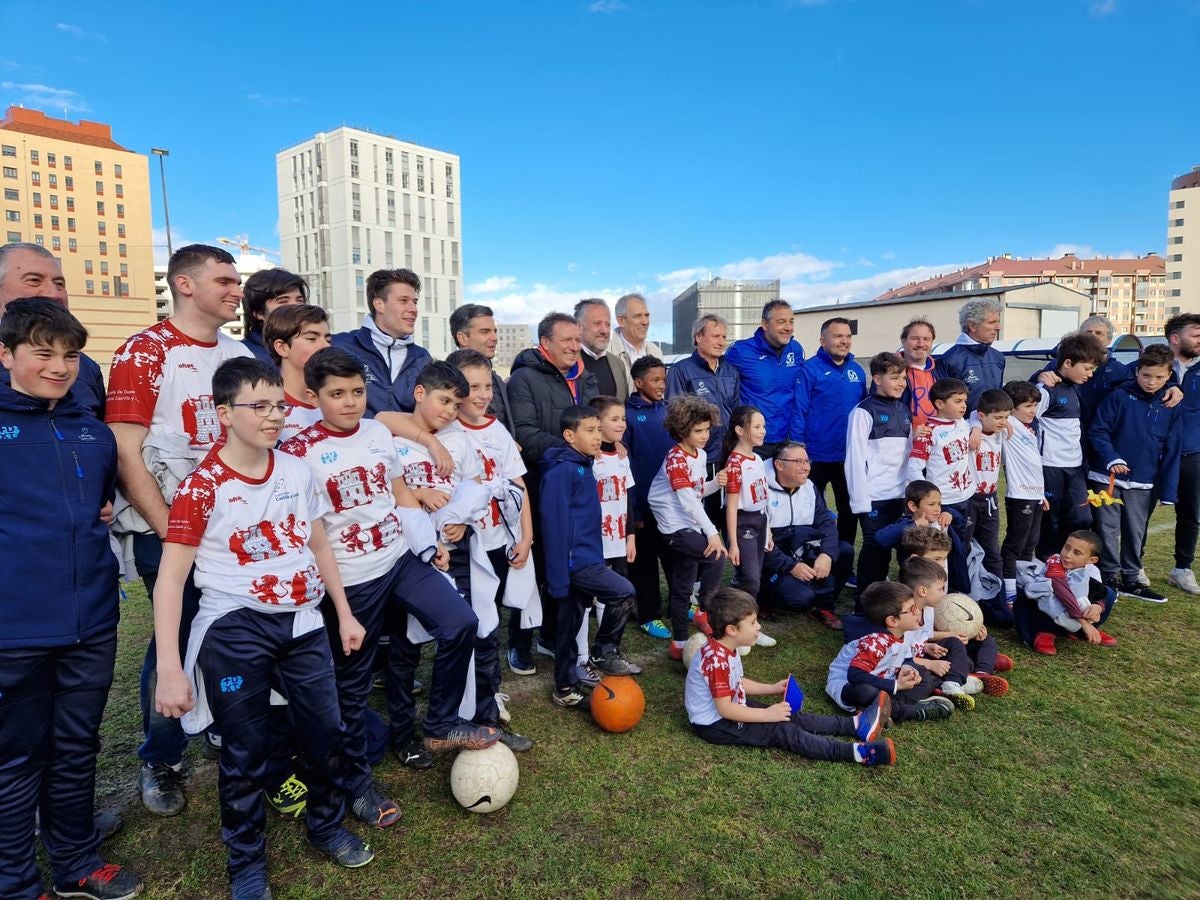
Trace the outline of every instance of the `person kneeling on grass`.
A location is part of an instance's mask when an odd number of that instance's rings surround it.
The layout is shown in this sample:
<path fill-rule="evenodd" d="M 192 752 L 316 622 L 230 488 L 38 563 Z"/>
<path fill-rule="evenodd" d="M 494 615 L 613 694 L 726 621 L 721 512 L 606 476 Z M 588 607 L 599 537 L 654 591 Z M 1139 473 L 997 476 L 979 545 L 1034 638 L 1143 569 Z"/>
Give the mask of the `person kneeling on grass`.
<path fill-rule="evenodd" d="M 685 704 L 690 722 L 699 737 L 712 744 L 781 748 L 816 760 L 854 762 L 870 766 L 895 764 L 896 754 L 891 739 L 877 739 L 891 716 L 891 699 L 886 693 L 878 693 L 874 701 L 853 717 L 811 715 L 792 709 L 785 699 L 769 706 L 747 701 L 747 697 L 784 694 L 788 679 L 767 685 L 744 678 L 739 648 L 753 646 L 760 630 L 755 600 L 743 591 L 728 587 L 719 589 L 706 604 L 712 634 L 693 658 L 685 681 Z M 854 736 L 855 743 L 841 742 L 825 735 Z"/>

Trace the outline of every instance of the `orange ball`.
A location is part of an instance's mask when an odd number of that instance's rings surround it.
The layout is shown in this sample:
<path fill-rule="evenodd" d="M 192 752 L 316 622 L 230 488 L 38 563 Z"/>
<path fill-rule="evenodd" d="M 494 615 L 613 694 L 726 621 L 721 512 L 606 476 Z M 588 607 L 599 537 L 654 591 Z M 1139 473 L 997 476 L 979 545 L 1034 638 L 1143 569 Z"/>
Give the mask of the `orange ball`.
<path fill-rule="evenodd" d="M 590 708 L 593 719 L 603 729 L 609 732 L 618 733 L 629 731 L 642 719 L 645 709 L 645 698 L 641 689 L 633 678 L 628 676 L 605 676 L 597 686 L 593 688 L 590 701 Z"/>

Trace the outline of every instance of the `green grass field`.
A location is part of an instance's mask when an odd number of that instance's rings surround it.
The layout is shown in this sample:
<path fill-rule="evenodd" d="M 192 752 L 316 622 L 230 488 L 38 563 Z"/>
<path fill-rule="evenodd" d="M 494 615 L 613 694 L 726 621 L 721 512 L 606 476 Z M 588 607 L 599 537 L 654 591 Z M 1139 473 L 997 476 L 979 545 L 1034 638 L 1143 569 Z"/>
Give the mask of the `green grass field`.
<path fill-rule="evenodd" d="M 376 770 L 378 780 L 406 811 L 400 826 L 367 835 L 378 857 L 361 871 L 342 871 L 306 847 L 301 822 L 269 814 L 270 874 L 276 898 L 742 896 L 1017 896 L 1200 897 L 1200 694 L 1195 645 L 1200 634 L 1200 600 L 1171 589 L 1165 606 L 1122 598 L 1105 628 L 1121 642 L 1114 651 L 1061 640 L 1058 658 L 1040 658 L 998 633 L 1001 649 L 1016 658 L 1011 694 L 945 721 L 893 727 L 899 764 L 886 770 L 810 762 L 785 753 L 707 746 L 692 734 L 682 707 L 682 667 L 666 657 L 665 644 L 632 630 L 625 648 L 646 670 L 640 681 L 648 699 L 646 717 L 632 732 L 615 736 L 599 731 L 586 711 L 558 709 L 548 699 L 553 677 L 543 657 L 537 677 L 504 676 L 516 729 L 540 742 L 521 757 L 521 787 L 506 808 L 490 816 L 463 812 L 448 792 L 450 756 L 422 774 L 403 769 L 391 757 Z M 99 801 L 123 809 L 126 826 L 104 849 L 109 859 L 133 866 L 145 879 L 148 897 L 199 898 L 227 896 L 224 848 L 219 839 L 215 764 L 191 752 L 188 809 L 175 819 L 157 819 L 143 810 L 136 796 L 137 678 L 152 619 L 143 591 L 135 585 L 123 607 L 119 664 L 103 730 Z M 779 646 L 755 650 L 745 661 L 747 677 L 769 682 L 793 671 L 806 689 L 806 711 L 832 712 L 823 690 L 827 666 L 839 647 L 838 637 L 794 614 L 765 622 Z M 1156 511 L 1146 565 L 1159 590 L 1171 565 L 1173 512 Z"/>

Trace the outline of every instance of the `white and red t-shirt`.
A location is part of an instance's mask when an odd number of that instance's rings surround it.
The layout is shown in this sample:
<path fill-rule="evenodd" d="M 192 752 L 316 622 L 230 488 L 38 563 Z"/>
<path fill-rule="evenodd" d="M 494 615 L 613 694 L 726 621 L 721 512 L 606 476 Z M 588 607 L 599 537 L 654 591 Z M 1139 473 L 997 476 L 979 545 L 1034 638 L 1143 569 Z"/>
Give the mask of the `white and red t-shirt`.
<path fill-rule="evenodd" d="M 441 439 L 445 433 L 465 432 L 476 452 L 482 483 L 490 488 L 496 483 L 523 477 L 527 471 L 516 442 L 501 422 L 493 417 L 488 417 L 482 425 L 472 425 L 460 419 L 450 425 L 439 435 Z M 490 550 L 506 546 L 512 538 L 504 524 L 498 500 L 493 496 L 486 514 L 474 523 L 474 527 L 484 550 Z"/>
<path fill-rule="evenodd" d="M 757 454 L 745 455 L 733 450 L 726 463 L 727 482 L 725 488 L 726 495 L 739 494 L 738 511 L 759 512 L 765 510 L 768 498 L 768 489 L 764 462 Z"/>
<path fill-rule="evenodd" d="M 214 450 L 180 483 L 171 506 L 166 541 L 196 547 L 195 582 L 204 594 L 218 595 L 250 608 L 260 604 L 290 607 L 314 606 L 324 596 L 324 584 L 309 546 L 312 521 L 326 514 L 330 507 L 303 460 L 272 450 L 264 477 L 255 480 L 230 469 Z"/>
<path fill-rule="evenodd" d="M 279 441 L 280 446 L 310 426 L 323 420 L 320 408 L 298 400 L 285 392 L 285 401 L 292 406 L 281 430 Z"/>
<path fill-rule="evenodd" d="M 323 519 L 345 586 L 352 586 L 376 579 L 390 571 L 407 547 L 395 509 L 391 483 L 398 475 L 394 442 L 388 429 L 376 421 L 364 419 L 353 432 L 332 432 L 320 423 L 313 424 L 280 446 L 281 451 L 304 461 L 331 506 Z"/>
<path fill-rule="evenodd" d="M 602 545 L 605 559 L 625 558 L 627 554 L 626 540 L 628 535 L 629 488 L 635 484 L 628 456 L 622 460 L 615 450 L 611 452 L 603 451 L 592 466 L 601 507 L 601 529 Z"/>
<path fill-rule="evenodd" d="M 926 423 L 931 433 L 914 436 L 909 466 L 909 480 L 925 479 L 936 485 L 942 494 L 942 504 L 946 506 L 958 504 L 968 499 L 975 493 L 974 458 L 969 448 L 970 426 L 965 420 L 948 420 L 930 416 Z"/>
<path fill-rule="evenodd" d="M 131 336 L 113 355 L 106 405 L 106 423 L 132 423 L 147 427 L 151 433 L 186 437 L 199 462 L 223 436 L 212 393 L 212 376 L 221 363 L 232 358 L 253 356 L 242 344 L 221 333 L 213 343 L 200 342 L 180 332 L 168 319 Z"/>
<path fill-rule="evenodd" d="M 997 492 L 998 479 L 1002 462 L 1004 444 L 1006 435 L 1005 431 L 996 431 L 991 434 L 981 433 L 980 447 L 974 453 L 975 474 L 978 494 L 993 495 Z"/>
<path fill-rule="evenodd" d="M 742 686 L 743 670 L 740 655 L 710 637 L 692 659 L 685 682 L 685 705 L 690 722 L 699 725 L 711 725 L 723 719 L 714 703 L 717 698 L 730 697 L 737 704 L 747 706 L 746 695 Z"/>
<path fill-rule="evenodd" d="M 1034 420 L 1032 427 L 1011 416 L 1012 436 L 1005 442 L 1003 457 L 1006 479 L 1007 498 L 1017 500 L 1042 500 L 1044 496 L 1044 476 L 1038 434 L 1038 420 Z"/>
<path fill-rule="evenodd" d="M 670 534 L 682 530 L 697 530 L 706 535 L 715 534 L 717 530 L 704 511 L 702 501 L 704 496 L 707 473 L 705 451 L 701 448 L 693 456 L 676 443 L 668 452 L 649 489 L 648 500 L 662 534 Z"/>

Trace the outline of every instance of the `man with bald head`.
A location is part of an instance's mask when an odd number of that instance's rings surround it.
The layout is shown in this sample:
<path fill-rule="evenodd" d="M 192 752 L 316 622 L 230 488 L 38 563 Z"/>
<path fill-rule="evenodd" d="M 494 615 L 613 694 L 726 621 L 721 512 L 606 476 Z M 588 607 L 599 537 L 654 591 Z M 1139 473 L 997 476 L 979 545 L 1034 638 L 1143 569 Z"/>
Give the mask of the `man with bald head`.
<path fill-rule="evenodd" d="M 64 306 L 68 306 L 68 293 L 59 260 L 43 246 L 30 243 L 10 243 L 0 246 L 0 314 L 9 301 L 38 297 L 56 300 Z M 79 375 L 68 395 L 102 421 L 105 410 L 105 388 L 100 367 L 93 359 L 81 353 Z M 0 377 L 7 385 L 9 376 L 7 370 L 1 370 Z"/>

